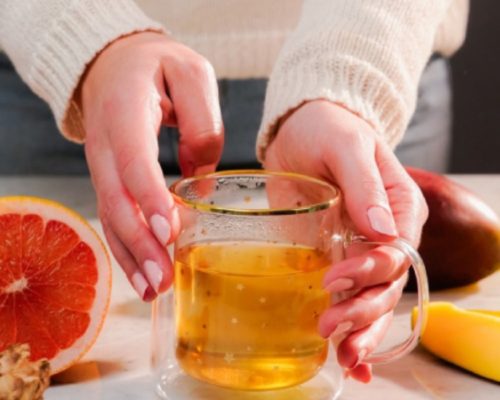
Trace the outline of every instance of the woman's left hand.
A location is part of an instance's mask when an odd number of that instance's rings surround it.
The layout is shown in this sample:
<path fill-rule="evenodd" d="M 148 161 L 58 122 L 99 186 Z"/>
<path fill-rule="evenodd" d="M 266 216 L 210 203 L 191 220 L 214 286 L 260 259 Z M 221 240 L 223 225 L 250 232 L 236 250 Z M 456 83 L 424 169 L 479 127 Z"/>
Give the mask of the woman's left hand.
<path fill-rule="evenodd" d="M 421 231 L 428 214 L 426 203 L 419 189 L 384 141 L 365 120 L 337 104 L 322 99 L 305 103 L 288 116 L 281 125 L 276 136 L 265 153 L 265 169 L 295 172 L 317 177 L 338 185 L 343 193 L 348 214 L 358 232 L 373 241 L 389 241 L 397 237 L 405 239 L 416 247 L 419 243 Z M 319 329 L 322 336 L 335 338 L 338 343 L 337 355 L 340 365 L 346 369 L 349 376 L 367 383 L 371 378 L 371 367 L 362 361 L 382 340 L 392 319 L 393 310 L 400 298 L 406 281 L 407 264 L 400 253 L 383 245 L 360 256 L 347 259 L 337 264 L 327 272 L 324 282 L 326 289 L 332 292 L 357 291 L 356 295 L 329 308 L 320 318 Z"/>

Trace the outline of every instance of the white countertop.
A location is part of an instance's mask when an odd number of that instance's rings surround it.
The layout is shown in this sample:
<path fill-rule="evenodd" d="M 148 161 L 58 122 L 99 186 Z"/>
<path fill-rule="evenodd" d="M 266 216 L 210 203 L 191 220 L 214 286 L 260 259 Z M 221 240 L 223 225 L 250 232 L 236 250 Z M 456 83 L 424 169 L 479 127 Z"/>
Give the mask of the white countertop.
<path fill-rule="evenodd" d="M 82 361 L 59 376 L 46 393 L 45 400 L 99 400 L 156 399 L 149 369 L 150 316 L 149 305 L 141 302 L 127 283 L 117 264 L 114 262 L 112 299 L 109 314 L 102 331 L 95 345 Z M 374 367 L 375 376 L 371 383 L 366 385 L 350 380 L 346 382 L 345 389 L 341 399 L 400 400 L 426 399 L 479 400 L 500 399 L 500 385 L 487 381 L 443 362 L 419 348 L 408 356 L 391 364 Z M 101 233 L 95 210 L 95 197 L 88 178 L 16 177 L 0 177 L 0 195 L 25 194 L 47 197 L 65 204 L 75 209 L 88 219 Z M 451 301 L 462 307 L 469 308 L 500 309 L 500 272 L 485 279 L 475 286 L 465 289 L 431 293 L 431 299 Z M 500 175 L 454 175 L 453 178 L 476 192 L 500 214 Z M 408 311 L 413 306 L 414 296 L 406 293 L 397 310 L 393 333 L 402 334 L 409 322 Z"/>

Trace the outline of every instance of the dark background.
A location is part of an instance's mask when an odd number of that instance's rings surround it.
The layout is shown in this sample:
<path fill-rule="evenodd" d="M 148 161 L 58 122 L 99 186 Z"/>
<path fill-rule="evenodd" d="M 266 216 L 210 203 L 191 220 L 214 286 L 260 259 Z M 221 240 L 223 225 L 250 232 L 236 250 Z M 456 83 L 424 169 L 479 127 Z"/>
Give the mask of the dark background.
<path fill-rule="evenodd" d="M 458 173 L 500 173 L 500 0 L 471 0 L 471 11 L 466 41 L 463 47 L 452 59 L 452 65 L 454 96 L 453 144 L 451 162 L 451 172 Z"/>

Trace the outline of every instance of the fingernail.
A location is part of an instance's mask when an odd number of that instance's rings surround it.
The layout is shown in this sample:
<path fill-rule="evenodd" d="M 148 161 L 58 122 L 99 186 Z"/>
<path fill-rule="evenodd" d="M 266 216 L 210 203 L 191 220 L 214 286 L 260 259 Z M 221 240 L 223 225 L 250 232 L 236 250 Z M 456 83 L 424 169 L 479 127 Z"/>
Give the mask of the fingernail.
<path fill-rule="evenodd" d="M 325 290 L 331 292 L 339 292 L 350 289 L 354 286 L 354 282 L 352 279 L 346 278 L 340 278 L 331 282 L 325 286 Z"/>
<path fill-rule="evenodd" d="M 146 292 L 149 286 L 146 280 L 143 275 L 139 272 L 135 272 L 132 276 L 131 278 L 131 282 L 133 287 L 141 299 L 144 299 L 145 295 Z"/>
<path fill-rule="evenodd" d="M 390 212 L 386 209 L 382 207 L 378 206 L 374 206 L 368 209 L 367 214 L 372 229 L 376 231 L 385 235 L 397 237 L 398 233 L 394 221 Z"/>
<path fill-rule="evenodd" d="M 157 293 L 150 287 L 152 286 L 148 286 L 145 293 L 143 297 L 143 300 L 146 302 L 150 302 L 156 298 L 157 297 Z"/>
<path fill-rule="evenodd" d="M 358 354 L 358 357 L 356 361 L 352 367 L 350 368 L 353 369 L 355 368 L 362 363 L 367 354 L 367 350 L 365 349 L 361 349 Z"/>
<path fill-rule="evenodd" d="M 144 263 L 144 271 L 153 289 L 158 293 L 159 293 L 160 286 L 163 278 L 163 273 L 159 265 L 155 262 L 151 260 L 146 260 Z"/>
<path fill-rule="evenodd" d="M 153 232 L 162 245 L 167 245 L 170 238 L 171 232 L 171 228 L 169 222 L 162 216 L 158 214 L 154 214 L 150 220 L 150 224 Z"/>
<path fill-rule="evenodd" d="M 339 324 L 338 324 L 336 328 L 332 334 L 332 336 L 337 336 L 342 334 L 350 330 L 353 326 L 353 322 L 349 321 L 346 321 Z"/>

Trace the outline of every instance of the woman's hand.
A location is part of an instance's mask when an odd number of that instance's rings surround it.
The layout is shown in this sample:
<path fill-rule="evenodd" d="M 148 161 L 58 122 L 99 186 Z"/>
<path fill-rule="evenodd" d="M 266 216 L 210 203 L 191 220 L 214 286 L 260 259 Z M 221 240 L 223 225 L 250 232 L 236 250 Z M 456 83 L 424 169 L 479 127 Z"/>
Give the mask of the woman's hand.
<path fill-rule="evenodd" d="M 265 163 L 266 169 L 297 172 L 321 178 L 336 184 L 341 188 L 350 219 L 359 233 L 374 241 L 388 241 L 398 236 L 404 238 L 414 246 L 418 246 L 422 227 L 427 217 L 427 207 L 421 192 L 398 161 L 393 153 L 367 122 L 344 108 L 328 101 L 318 100 L 306 103 L 293 112 L 281 125 L 275 139 L 267 149 Z M 367 383 L 371 377 L 371 368 L 362 361 L 381 341 L 392 318 L 392 312 L 401 296 L 406 279 L 407 264 L 400 252 L 382 246 L 363 254 L 338 263 L 326 274 L 324 284 L 326 289 L 332 292 L 356 291 L 356 295 L 333 306 L 320 317 L 319 330 L 324 337 L 332 337 L 338 344 L 338 360 L 350 376 Z"/>
<path fill-rule="evenodd" d="M 149 301 L 169 286 L 172 280 L 172 267 L 165 246 L 174 239 L 179 229 L 179 218 L 173 199 L 168 190 L 158 160 L 159 151 L 157 137 L 161 124 L 178 127 L 180 132 L 179 151 L 180 166 L 184 176 L 213 171 L 220 158 L 223 144 L 223 129 L 215 75 L 210 64 L 198 54 L 162 34 L 146 32 L 131 35 L 117 40 L 100 53 L 89 68 L 81 86 L 80 99 L 86 136 L 85 151 L 93 183 L 97 194 L 99 214 L 109 246 L 131 283 L 142 299 Z"/>

